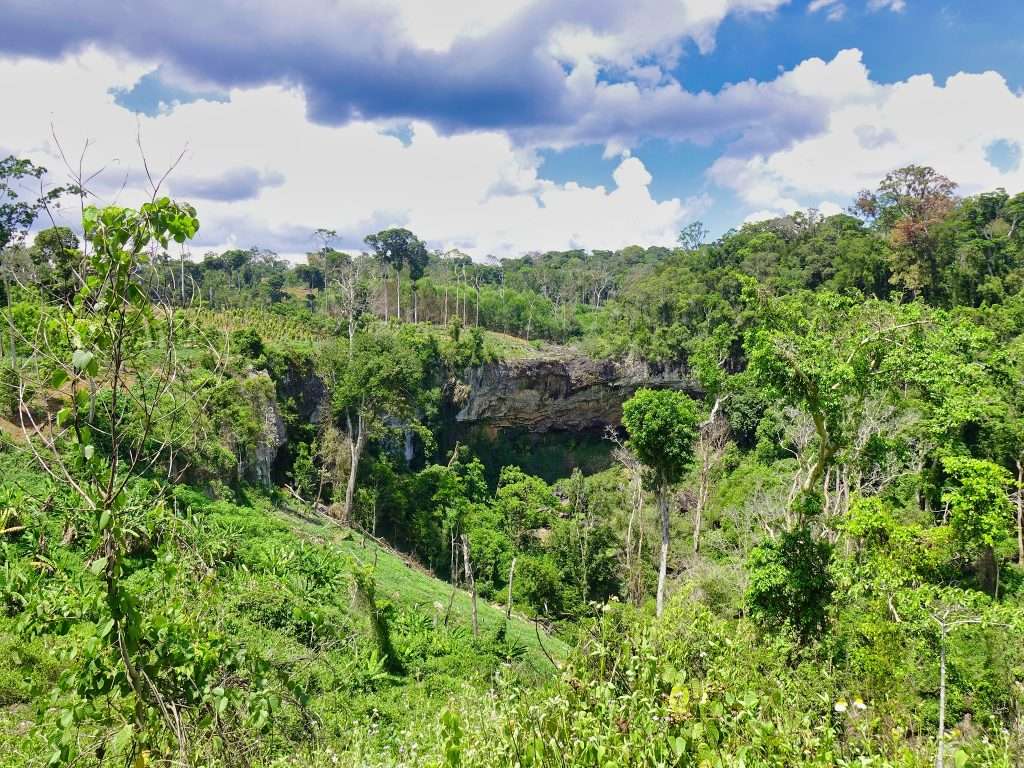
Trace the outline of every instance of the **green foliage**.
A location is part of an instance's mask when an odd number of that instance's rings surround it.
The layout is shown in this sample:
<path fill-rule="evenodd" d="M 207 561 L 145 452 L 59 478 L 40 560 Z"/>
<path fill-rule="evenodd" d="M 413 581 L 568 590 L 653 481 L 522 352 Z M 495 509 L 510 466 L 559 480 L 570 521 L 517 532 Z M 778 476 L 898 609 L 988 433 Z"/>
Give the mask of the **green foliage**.
<path fill-rule="evenodd" d="M 641 461 L 653 471 L 658 486 L 677 483 L 693 461 L 693 444 L 697 434 L 698 416 L 696 404 L 684 394 L 670 390 L 639 389 L 623 406 L 622 422 L 629 435 L 629 444 Z"/>
<path fill-rule="evenodd" d="M 825 630 L 833 586 L 830 570 L 831 550 L 827 543 L 815 540 L 810 530 L 805 527 L 782 533 L 778 538 L 764 542 L 751 551 L 749 562 L 750 584 L 747 594 L 747 603 L 751 617 L 766 628 L 790 627 L 805 642 Z"/>
<path fill-rule="evenodd" d="M 1011 502 L 1008 492 L 1012 482 L 1009 473 L 1001 467 L 987 461 L 960 457 L 946 457 L 943 461 L 943 467 L 956 483 L 943 493 L 943 500 L 949 507 L 949 523 L 959 544 L 970 551 L 983 547 L 995 547 L 1010 535 L 1012 520 Z"/>

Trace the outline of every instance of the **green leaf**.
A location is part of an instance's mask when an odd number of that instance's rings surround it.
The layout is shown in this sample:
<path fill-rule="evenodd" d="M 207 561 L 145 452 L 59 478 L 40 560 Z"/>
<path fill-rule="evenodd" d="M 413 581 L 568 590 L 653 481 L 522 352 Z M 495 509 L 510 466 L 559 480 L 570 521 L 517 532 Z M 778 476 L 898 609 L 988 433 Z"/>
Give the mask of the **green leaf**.
<path fill-rule="evenodd" d="M 120 729 L 114 737 L 112 741 L 112 746 L 115 753 L 126 752 L 131 743 L 133 735 L 133 726 L 130 722 Z"/>
<path fill-rule="evenodd" d="M 50 377 L 50 386 L 55 389 L 59 389 L 67 381 L 69 377 L 66 371 L 61 368 L 57 368 Z"/>
<path fill-rule="evenodd" d="M 105 556 L 95 560 L 90 564 L 89 569 L 92 574 L 98 576 L 105 568 L 109 559 Z"/>
<path fill-rule="evenodd" d="M 686 743 L 685 739 L 681 736 L 676 736 L 672 744 L 677 757 L 681 757 L 685 753 L 686 749 Z"/>
<path fill-rule="evenodd" d="M 79 349 L 74 351 L 72 358 L 72 364 L 76 371 L 83 371 L 94 361 L 94 356 L 92 352 L 84 349 Z"/>
<path fill-rule="evenodd" d="M 105 509 L 101 514 L 99 520 L 99 527 L 100 531 L 105 531 L 109 526 L 111 522 L 111 512 L 109 509 Z"/>

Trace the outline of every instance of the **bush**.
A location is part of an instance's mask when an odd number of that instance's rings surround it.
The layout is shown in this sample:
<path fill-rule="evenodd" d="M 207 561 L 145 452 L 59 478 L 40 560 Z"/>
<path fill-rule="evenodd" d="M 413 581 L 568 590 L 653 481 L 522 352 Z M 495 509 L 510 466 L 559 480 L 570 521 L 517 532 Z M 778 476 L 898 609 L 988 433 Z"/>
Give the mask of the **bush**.
<path fill-rule="evenodd" d="M 748 564 L 750 583 L 747 594 L 747 602 L 751 617 L 763 626 L 776 629 L 787 626 L 793 630 L 806 641 L 825 628 L 827 612 L 833 589 L 832 579 L 829 570 L 832 549 L 826 542 L 816 541 L 807 526 L 783 533 L 778 539 L 766 541 L 752 550 Z"/>

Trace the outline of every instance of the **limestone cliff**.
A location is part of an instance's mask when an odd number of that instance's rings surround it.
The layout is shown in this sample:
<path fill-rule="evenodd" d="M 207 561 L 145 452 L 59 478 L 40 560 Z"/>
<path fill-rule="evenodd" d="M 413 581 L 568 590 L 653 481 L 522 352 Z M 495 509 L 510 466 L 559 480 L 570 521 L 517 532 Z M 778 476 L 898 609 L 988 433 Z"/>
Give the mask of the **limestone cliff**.
<path fill-rule="evenodd" d="M 457 422 L 479 423 L 498 428 L 521 428 L 532 432 L 561 431 L 587 431 L 619 424 L 623 403 L 640 387 L 670 388 L 700 395 L 700 388 L 684 365 L 631 361 L 596 360 L 576 354 L 566 353 L 553 356 L 494 362 L 466 371 L 465 384 L 456 394 Z"/>

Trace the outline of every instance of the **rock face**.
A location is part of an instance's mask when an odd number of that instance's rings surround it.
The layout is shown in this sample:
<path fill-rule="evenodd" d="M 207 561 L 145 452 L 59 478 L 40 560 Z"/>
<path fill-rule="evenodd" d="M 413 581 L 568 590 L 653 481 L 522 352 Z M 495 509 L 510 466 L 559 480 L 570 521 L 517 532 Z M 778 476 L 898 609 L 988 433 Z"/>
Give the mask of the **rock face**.
<path fill-rule="evenodd" d="M 696 395 L 701 393 L 700 388 L 685 366 L 634 361 L 596 360 L 582 356 L 566 355 L 555 357 L 504 361 L 487 364 L 467 371 L 466 386 L 457 394 L 459 410 L 456 416 L 457 422 L 482 423 L 497 428 L 520 428 L 535 432 L 554 430 L 571 431 L 589 431 L 620 424 L 623 403 L 640 387 L 669 388 Z"/>
<path fill-rule="evenodd" d="M 287 438 L 286 426 L 277 404 L 275 400 L 268 399 L 261 408 L 262 426 L 260 437 L 253 450 L 253 458 L 246 469 L 247 479 L 265 488 L 269 488 L 272 484 L 272 469 L 281 447 L 285 445 Z"/>
<path fill-rule="evenodd" d="M 329 414 L 330 404 L 330 394 L 324 381 L 314 368 L 310 360 L 303 363 L 287 367 L 276 383 L 279 399 L 290 401 L 299 419 L 314 424 L 319 424 Z"/>

